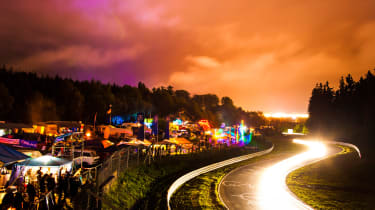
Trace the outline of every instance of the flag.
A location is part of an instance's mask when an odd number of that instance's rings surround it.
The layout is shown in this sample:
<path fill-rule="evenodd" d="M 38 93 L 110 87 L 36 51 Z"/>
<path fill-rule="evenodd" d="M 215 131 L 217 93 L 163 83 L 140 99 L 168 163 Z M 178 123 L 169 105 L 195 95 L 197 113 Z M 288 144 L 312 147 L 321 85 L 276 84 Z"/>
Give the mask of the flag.
<path fill-rule="evenodd" d="M 111 114 L 112 108 L 111 110 L 112 106 L 112 103 L 111 105 L 110 103 L 109 108 L 107 112 L 107 114 Z"/>
<path fill-rule="evenodd" d="M 159 116 L 155 115 L 152 126 L 152 133 L 150 134 L 154 135 L 158 135 L 158 117 Z"/>
<path fill-rule="evenodd" d="M 169 139 L 170 138 L 169 127 L 169 122 L 170 120 L 168 116 L 166 119 L 167 124 L 166 122 L 165 134 L 164 138 L 165 136 L 165 139 Z"/>
<path fill-rule="evenodd" d="M 137 139 L 142 140 L 144 140 L 144 119 L 143 115 L 139 114 L 137 118 L 139 123 L 141 124 L 141 125 L 138 130 L 138 132 Z"/>

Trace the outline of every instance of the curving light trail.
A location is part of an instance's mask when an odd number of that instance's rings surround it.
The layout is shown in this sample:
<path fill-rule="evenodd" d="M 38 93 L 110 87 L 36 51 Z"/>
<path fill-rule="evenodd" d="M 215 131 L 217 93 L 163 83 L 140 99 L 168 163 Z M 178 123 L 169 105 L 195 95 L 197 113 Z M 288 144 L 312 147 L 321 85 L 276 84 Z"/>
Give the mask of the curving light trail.
<path fill-rule="evenodd" d="M 308 151 L 294 156 L 277 163 L 268 168 L 266 168 L 261 177 L 258 188 L 258 207 L 265 209 L 311 209 L 310 207 L 299 200 L 290 192 L 286 185 L 285 181 L 288 174 L 292 171 L 296 169 L 304 166 L 311 163 L 322 159 L 328 156 L 326 144 L 316 141 L 312 141 L 296 140 L 295 138 L 294 142 L 300 144 L 306 145 L 309 149 Z"/>
<path fill-rule="evenodd" d="M 273 149 L 274 147 L 272 144 L 272 147 L 266 150 L 237 157 L 233 158 L 206 166 L 193 171 L 186 174 L 179 178 L 169 187 L 167 195 L 167 206 L 168 210 L 172 209 L 171 208 L 170 204 L 170 200 L 173 194 L 177 189 L 190 180 L 198 176 L 203 174 L 214 170 L 231 164 L 243 161 L 248 159 L 253 158 L 270 153 Z"/>

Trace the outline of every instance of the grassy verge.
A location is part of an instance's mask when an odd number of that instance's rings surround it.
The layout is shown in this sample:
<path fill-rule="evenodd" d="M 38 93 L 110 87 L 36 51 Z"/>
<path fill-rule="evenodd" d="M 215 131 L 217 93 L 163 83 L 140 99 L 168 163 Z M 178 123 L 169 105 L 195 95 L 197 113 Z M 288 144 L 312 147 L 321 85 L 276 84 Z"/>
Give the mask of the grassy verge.
<path fill-rule="evenodd" d="M 220 182 L 223 177 L 228 173 L 235 168 L 255 162 L 255 161 L 271 159 L 287 153 L 292 154 L 303 150 L 305 147 L 297 144 L 293 144 L 289 138 L 283 137 L 274 137 L 270 139 L 275 145 L 273 152 L 269 154 L 238 163 L 225 167 L 216 170 L 199 176 L 192 180 L 188 182 L 180 188 L 177 191 L 172 197 L 171 203 L 172 209 L 225 209 L 219 198 L 217 189 Z"/>
<path fill-rule="evenodd" d="M 121 174 L 113 185 L 108 193 L 104 195 L 105 200 L 111 203 L 114 208 L 123 209 L 166 209 L 166 196 L 169 186 L 179 177 L 188 172 L 212 163 L 228 159 L 229 158 L 254 152 L 250 150 L 242 148 L 229 148 L 218 151 L 208 151 L 203 153 L 175 156 L 158 161 L 153 162 L 151 165 L 142 165 L 138 167 L 130 169 Z M 105 209 L 110 209 L 110 206 L 104 206 Z M 258 146 L 262 147 L 263 143 Z"/>
<path fill-rule="evenodd" d="M 287 176 L 287 184 L 290 190 L 306 203 L 316 209 L 375 209 L 375 206 L 373 200 L 375 197 L 375 181 L 373 176 L 374 172 L 375 161 L 371 158 L 359 159 L 358 155 L 348 147 L 343 147 L 344 150 L 339 154 L 332 157 L 294 171 Z"/>

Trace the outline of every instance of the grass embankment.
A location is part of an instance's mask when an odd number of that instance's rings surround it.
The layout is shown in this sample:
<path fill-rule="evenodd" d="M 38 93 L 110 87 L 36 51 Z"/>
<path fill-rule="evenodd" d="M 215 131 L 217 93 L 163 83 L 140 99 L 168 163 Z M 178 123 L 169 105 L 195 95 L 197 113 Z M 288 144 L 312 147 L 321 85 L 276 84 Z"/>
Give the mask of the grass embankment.
<path fill-rule="evenodd" d="M 306 203 L 316 209 L 375 209 L 374 199 L 375 197 L 375 180 L 374 176 L 375 168 L 375 163 L 374 159 L 369 157 L 362 159 L 359 158 L 356 152 L 347 147 L 343 147 L 344 151 L 337 155 L 305 167 L 296 170 L 290 173 L 287 178 L 287 184 L 290 190 Z"/>
<path fill-rule="evenodd" d="M 138 167 L 130 169 L 121 174 L 113 185 L 108 193 L 104 196 L 107 202 L 111 203 L 113 208 L 124 209 L 166 209 L 166 196 L 169 186 L 179 177 L 188 172 L 207 165 L 233 157 L 250 153 L 255 151 L 242 148 L 230 148 L 193 154 L 173 156 L 154 162 L 150 165 L 142 165 Z M 110 206 L 104 206 L 105 209 L 110 209 Z"/>
<path fill-rule="evenodd" d="M 252 163 L 256 161 L 265 160 L 271 159 L 287 153 L 291 154 L 296 153 L 305 149 L 306 148 L 302 146 L 291 142 L 290 138 L 284 137 L 274 137 L 269 139 L 274 143 L 274 150 L 269 154 L 244 161 L 225 167 L 216 170 L 199 176 L 192 180 L 188 182 L 180 188 L 177 191 L 172 197 L 171 203 L 172 209 L 226 209 L 222 203 L 219 198 L 217 189 L 220 182 L 223 177 L 232 170 L 238 167 Z"/>

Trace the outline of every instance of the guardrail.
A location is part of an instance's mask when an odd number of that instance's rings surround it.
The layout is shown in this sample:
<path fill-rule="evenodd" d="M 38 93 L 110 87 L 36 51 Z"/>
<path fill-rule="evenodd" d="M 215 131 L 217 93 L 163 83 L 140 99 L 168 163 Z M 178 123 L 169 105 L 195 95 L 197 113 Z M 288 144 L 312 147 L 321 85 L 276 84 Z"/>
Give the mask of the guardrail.
<path fill-rule="evenodd" d="M 203 174 L 217 169 L 228 165 L 243 161 L 252 158 L 270 153 L 273 150 L 274 146 L 272 143 L 272 145 L 269 149 L 262 151 L 254 153 L 233 158 L 206 166 L 190 172 L 184 175 L 179 178 L 169 187 L 167 195 L 167 206 L 169 210 L 171 209 L 170 204 L 170 199 L 173 194 L 177 189 L 190 180 L 198 176 Z"/>
<path fill-rule="evenodd" d="M 327 143 L 334 144 L 336 144 L 349 147 L 353 148 L 358 154 L 361 159 L 361 153 L 359 149 L 356 145 L 344 142 L 334 141 L 327 141 Z"/>

